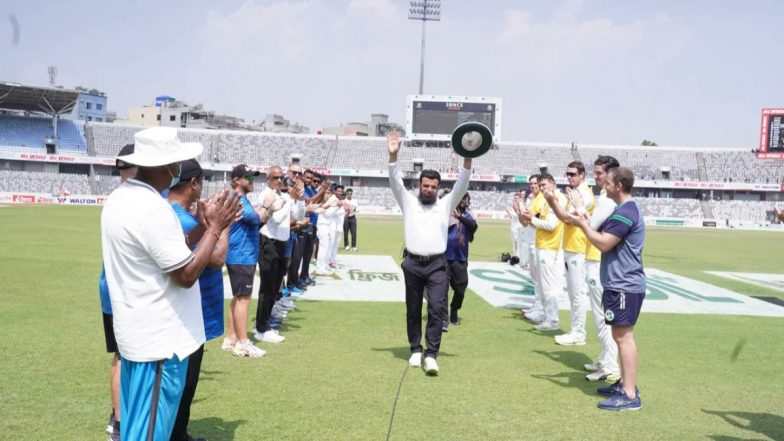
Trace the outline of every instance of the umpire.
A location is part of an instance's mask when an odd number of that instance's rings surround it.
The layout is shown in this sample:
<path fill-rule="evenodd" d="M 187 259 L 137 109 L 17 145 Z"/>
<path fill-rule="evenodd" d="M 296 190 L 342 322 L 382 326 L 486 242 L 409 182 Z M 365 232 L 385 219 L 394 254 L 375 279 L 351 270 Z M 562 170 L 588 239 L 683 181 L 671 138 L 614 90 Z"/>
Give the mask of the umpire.
<path fill-rule="evenodd" d="M 441 180 L 440 174 L 433 170 L 425 170 L 420 173 L 418 198 L 406 191 L 397 157 L 401 145 L 400 136 L 396 131 L 388 134 L 389 174 L 390 187 L 402 211 L 404 224 L 404 260 L 401 266 L 404 273 L 406 293 L 407 332 L 411 350 L 409 366 L 422 366 L 428 375 L 437 375 L 439 370 L 436 360 L 440 346 L 442 331 L 442 323 L 446 318 L 446 307 L 448 288 L 447 261 L 444 254 L 447 248 L 447 232 L 452 211 L 456 209 L 468 187 L 472 162 L 471 158 L 465 158 L 452 192 L 439 200 L 437 196 Z M 423 364 L 421 339 L 422 329 L 421 317 L 423 300 L 426 295 L 428 315 L 426 330 L 427 348 Z"/>

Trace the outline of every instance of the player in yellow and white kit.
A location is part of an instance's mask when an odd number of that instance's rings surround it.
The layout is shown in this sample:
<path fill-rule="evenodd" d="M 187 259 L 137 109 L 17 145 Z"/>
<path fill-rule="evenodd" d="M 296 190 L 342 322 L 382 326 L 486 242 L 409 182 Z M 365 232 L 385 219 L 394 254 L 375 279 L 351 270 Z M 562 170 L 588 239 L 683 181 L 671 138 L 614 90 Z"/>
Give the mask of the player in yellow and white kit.
<path fill-rule="evenodd" d="M 600 268 L 601 252 L 587 241 L 585 256 L 588 294 L 600 344 L 600 353 L 596 362 L 584 365 L 585 370 L 591 372 L 585 376 L 588 381 L 615 380 L 619 379 L 618 352 L 617 346 L 612 337 L 610 327 L 606 325 L 602 303 L 603 288 L 600 281 Z M 586 210 L 590 216 L 592 228 L 599 228 L 612 213 L 615 208 L 615 203 L 607 197 L 602 190 L 600 197 L 595 197 L 593 205 L 589 206 L 582 201 L 582 196 L 580 192 L 570 192 L 569 197 L 572 207 L 578 212 Z M 594 163 L 594 176 L 597 187 L 603 188 L 606 181 L 607 173 L 611 169 L 619 167 L 618 161 L 610 156 L 600 156 Z M 554 209 L 560 219 L 569 222 L 567 214 L 565 210 Z"/>
<path fill-rule="evenodd" d="M 588 289 L 586 277 L 586 248 L 589 243 L 585 234 L 580 227 L 565 223 L 564 228 L 564 236 L 563 245 L 566 274 L 566 282 L 571 312 L 571 326 L 568 333 L 555 336 L 555 343 L 562 345 L 585 345 L 586 341 L 585 321 L 588 304 Z M 569 192 L 577 191 L 581 195 L 584 207 L 592 207 L 594 202 L 592 190 L 585 181 L 585 165 L 579 161 L 573 161 L 567 165 L 566 176 L 569 183 Z M 566 207 L 567 211 L 575 210 L 569 200 Z M 556 198 L 550 198 L 547 203 L 556 202 Z"/>
<path fill-rule="evenodd" d="M 519 213 L 522 222 L 529 222 L 536 230 L 536 255 L 542 291 L 542 301 L 544 309 L 544 320 L 535 327 L 536 330 L 546 331 L 559 329 L 558 305 L 557 298 L 563 290 L 564 275 L 563 256 L 561 250 L 563 238 L 564 225 L 552 211 L 546 201 L 537 214 L 530 210 Z M 566 207 L 566 198 L 557 189 L 553 175 L 542 173 L 539 178 L 539 186 L 540 192 L 548 191 L 552 193 L 561 207 Z"/>
<path fill-rule="evenodd" d="M 530 193 L 524 204 L 519 204 L 516 208 L 513 206 L 514 211 L 523 227 L 522 233 L 528 255 L 529 272 L 533 283 L 534 291 L 534 300 L 531 308 L 521 310 L 523 317 L 532 321 L 537 324 L 541 323 L 544 319 L 544 311 L 542 301 L 542 294 L 541 279 L 539 273 L 539 264 L 536 257 L 535 238 L 536 229 L 530 225 L 530 221 L 525 221 L 520 218 L 520 213 L 528 210 L 535 216 L 546 202 L 541 195 L 539 188 L 539 174 L 529 175 L 529 185 Z"/>

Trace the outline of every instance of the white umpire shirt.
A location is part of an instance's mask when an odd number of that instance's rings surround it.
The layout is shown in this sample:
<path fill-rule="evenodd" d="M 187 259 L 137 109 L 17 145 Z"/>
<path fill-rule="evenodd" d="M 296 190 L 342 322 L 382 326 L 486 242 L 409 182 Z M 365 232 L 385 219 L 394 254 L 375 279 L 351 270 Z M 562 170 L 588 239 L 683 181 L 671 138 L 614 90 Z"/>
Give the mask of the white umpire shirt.
<path fill-rule="evenodd" d="M 459 176 L 451 192 L 431 205 L 422 205 L 418 198 L 405 189 L 398 161 L 389 164 L 389 179 L 391 189 L 403 213 L 404 227 L 404 240 L 406 249 L 411 253 L 424 256 L 430 256 L 446 252 L 448 228 L 451 213 L 457 206 L 468 189 L 471 171 L 462 167 L 459 172 Z"/>
<path fill-rule="evenodd" d="M 275 204 L 279 199 L 283 199 L 285 203 L 283 207 L 277 211 L 273 212 L 267 222 L 261 229 L 261 234 L 267 238 L 282 241 L 288 241 L 290 237 L 290 224 L 291 208 L 293 204 L 291 198 L 287 195 L 283 195 L 274 190 L 267 188 L 259 197 L 259 201 L 262 205 L 269 194 L 273 196 L 271 205 Z"/>
<path fill-rule="evenodd" d="M 113 325 L 118 348 L 123 358 L 135 362 L 148 362 L 171 358 L 175 355 L 182 360 L 197 350 L 206 341 L 201 306 L 201 299 L 198 282 L 189 288 L 181 287 L 168 274 L 188 264 L 194 257 L 186 243 L 179 220 L 168 202 L 152 186 L 130 178 L 106 199 L 101 216 L 101 227 L 103 259 L 113 312 Z"/>

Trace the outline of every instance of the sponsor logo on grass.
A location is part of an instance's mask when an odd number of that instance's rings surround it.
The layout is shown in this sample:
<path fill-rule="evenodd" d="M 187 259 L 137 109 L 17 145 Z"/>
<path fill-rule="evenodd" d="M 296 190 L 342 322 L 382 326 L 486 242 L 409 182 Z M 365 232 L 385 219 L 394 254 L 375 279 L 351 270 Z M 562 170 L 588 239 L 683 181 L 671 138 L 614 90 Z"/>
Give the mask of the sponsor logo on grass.
<path fill-rule="evenodd" d="M 706 273 L 755 285 L 780 291 L 784 291 L 784 274 L 755 273 L 707 271 Z"/>
<path fill-rule="evenodd" d="M 723 288 L 651 268 L 646 268 L 647 280 L 647 291 L 642 310 L 648 312 L 773 316 L 784 317 L 784 308 L 779 307 Z M 532 305 L 534 294 L 533 282 L 528 271 L 498 262 L 470 262 L 469 267 L 469 288 L 492 305 L 499 307 L 521 308 Z M 569 310 L 568 296 L 565 290 L 558 297 L 559 309 Z"/>

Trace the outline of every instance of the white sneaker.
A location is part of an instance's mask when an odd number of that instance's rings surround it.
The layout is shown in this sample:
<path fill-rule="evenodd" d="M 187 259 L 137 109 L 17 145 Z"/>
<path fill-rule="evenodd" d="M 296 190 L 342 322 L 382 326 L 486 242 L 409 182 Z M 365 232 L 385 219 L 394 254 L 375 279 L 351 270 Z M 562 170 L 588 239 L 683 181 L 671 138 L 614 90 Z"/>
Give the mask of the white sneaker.
<path fill-rule="evenodd" d="M 288 299 L 283 299 L 277 302 L 281 307 L 286 309 L 290 311 L 296 309 L 296 307 L 292 300 Z"/>
<path fill-rule="evenodd" d="M 287 317 L 288 313 L 288 312 L 283 309 L 278 308 L 274 308 L 271 312 L 271 316 L 278 319 L 282 319 Z"/>
<path fill-rule="evenodd" d="M 357 248 L 355 246 L 352 250 L 355 252 L 357 252 Z"/>
<path fill-rule="evenodd" d="M 435 358 L 429 356 L 425 357 L 423 369 L 429 375 L 438 375 L 439 371 L 439 368 Z"/>
<path fill-rule="evenodd" d="M 594 372 L 587 374 L 585 377 L 587 381 L 615 381 L 620 379 L 620 373 L 607 370 L 603 368 L 601 368 Z"/>
<path fill-rule="evenodd" d="M 582 339 L 571 334 L 561 334 L 554 337 L 555 342 L 559 345 L 570 346 L 581 346 L 586 345 L 586 341 L 583 337 Z"/>
<path fill-rule="evenodd" d="M 225 351 L 229 351 L 233 350 L 234 347 L 236 342 L 233 342 L 227 338 L 224 338 L 221 346 L 221 350 Z"/>
<path fill-rule="evenodd" d="M 588 371 L 589 372 L 595 372 L 601 369 L 600 363 L 596 362 L 595 363 L 585 364 L 583 366 L 584 370 Z"/>
<path fill-rule="evenodd" d="M 349 251 L 350 249 L 349 245 L 348 247 L 347 245 L 345 248 L 345 251 Z"/>
<path fill-rule="evenodd" d="M 422 352 L 416 352 L 412 353 L 409 359 L 409 366 L 416 367 L 421 367 L 422 363 Z"/>
<path fill-rule="evenodd" d="M 285 339 L 285 337 L 281 336 L 277 331 L 273 330 L 269 330 L 260 335 L 257 331 L 253 336 L 258 340 L 271 343 L 282 343 Z"/>
<path fill-rule="evenodd" d="M 561 329 L 558 322 L 551 322 L 545 321 L 535 326 L 534 329 L 538 331 L 548 331 Z"/>
<path fill-rule="evenodd" d="M 545 317 L 544 313 L 540 312 L 539 313 L 535 313 L 525 314 L 525 318 L 532 322 L 536 324 L 539 324 L 545 321 Z"/>
<path fill-rule="evenodd" d="M 266 351 L 256 346 L 249 340 L 248 340 L 243 343 L 237 342 L 236 343 L 233 350 L 233 355 L 242 357 L 245 356 L 253 358 L 257 358 L 262 357 L 266 355 Z"/>

